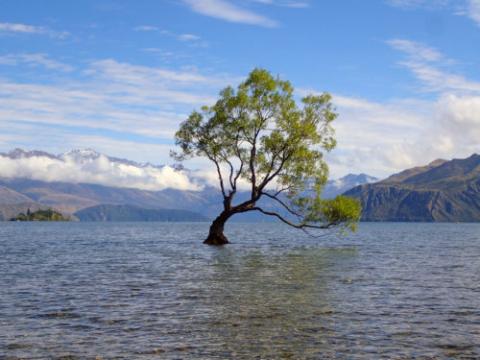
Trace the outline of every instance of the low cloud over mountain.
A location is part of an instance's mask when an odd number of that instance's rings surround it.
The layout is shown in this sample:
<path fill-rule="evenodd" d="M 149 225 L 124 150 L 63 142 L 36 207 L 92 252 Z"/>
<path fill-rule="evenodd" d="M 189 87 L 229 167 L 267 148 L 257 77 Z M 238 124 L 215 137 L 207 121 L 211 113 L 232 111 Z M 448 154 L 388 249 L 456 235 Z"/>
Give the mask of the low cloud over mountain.
<path fill-rule="evenodd" d="M 109 157 L 89 149 L 83 150 L 76 150 L 56 156 L 45 152 L 16 149 L 8 153 L 0 154 L 0 178 L 22 178 L 52 182 L 87 183 L 118 187 L 133 188 L 156 191 L 168 188 L 183 190 L 199 190 L 201 186 L 189 177 L 185 171 L 172 168 L 171 166 L 157 166 L 150 164 L 141 164 L 126 160 Z"/>

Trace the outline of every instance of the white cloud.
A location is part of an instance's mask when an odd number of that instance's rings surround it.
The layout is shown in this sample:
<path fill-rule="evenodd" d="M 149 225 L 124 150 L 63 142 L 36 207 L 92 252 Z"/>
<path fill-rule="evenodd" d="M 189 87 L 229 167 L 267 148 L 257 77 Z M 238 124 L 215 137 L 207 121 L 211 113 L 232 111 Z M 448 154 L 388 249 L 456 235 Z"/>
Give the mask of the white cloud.
<path fill-rule="evenodd" d="M 7 151 L 12 145 L 39 144 L 41 149 L 56 149 L 60 152 L 73 147 L 94 147 L 108 154 L 137 160 L 167 163 L 174 132 L 192 109 L 215 101 L 218 90 L 228 84 L 234 85 L 241 79 L 225 75 L 212 75 L 192 69 L 176 70 L 160 67 L 141 66 L 111 59 L 104 59 L 89 63 L 82 77 L 66 82 L 37 83 L 19 82 L 0 78 L 0 146 Z M 366 99 L 335 94 L 333 100 L 338 107 L 339 116 L 334 125 L 337 130 L 338 147 L 328 157 L 334 178 L 350 172 L 363 172 L 382 177 L 408 167 L 425 164 L 436 158 L 465 157 L 479 150 L 480 136 L 479 132 L 480 94 L 479 83 L 446 70 L 453 62 L 436 49 L 405 39 L 394 39 L 389 44 L 406 55 L 401 64 L 414 74 L 423 89 L 438 94 L 436 99 L 425 101 L 410 99 L 395 99 L 383 102 L 376 102 Z M 198 173 L 207 178 L 212 175 L 206 170 L 209 164 L 200 160 L 186 166 L 203 169 Z M 125 175 L 130 184 L 135 184 L 131 177 Z M 304 95 L 310 91 L 300 89 L 299 93 Z M 144 180 L 151 186 L 153 180 Z M 96 132 L 105 130 L 103 136 Z"/>
<path fill-rule="evenodd" d="M 480 0 L 468 0 L 468 2 L 466 14 L 480 26 Z"/>
<path fill-rule="evenodd" d="M 194 11 L 203 15 L 220 19 L 231 22 L 248 24 L 266 27 L 277 27 L 277 22 L 271 19 L 244 8 L 242 8 L 232 3 L 225 0 L 182 0 Z"/>
<path fill-rule="evenodd" d="M 78 183 L 88 183 L 119 187 L 124 187 L 155 191 L 171 188 L 183 190 L 199 190 L 200 186 L 191 181 L 185 172 L 175 170 L 169 166 L 159 168 L 148 165 L 141 167 L 112 161 L 104 155 L 89 159 L 78 160 L 75 156 L 68 153 L 60 158 L 52 158 L 44 156 L 24 157 L 14 159 L 4 156 L 0 156 L 0 176 L 6 178 L 25 178 L 51 182 L 56 181 Z"/>
<path fill-rule="evenodd" d="M 396 50 L 402 51 L 412 58 L 420 61 L 433 62 L 444 60 L 444 56 L 437 50 L 433 48 L 424 45 L 420 43 L 409 40 L 403 39 L 393 39 L 386 42 Z"/>
<path fill-rule="evenodd" d="M 107 59 L 94 62 L 90 64 L 82 79 L 63 81 L 55 81 L 48 84 L 19 82 L 0 78 L 0 128 L 8 133 L 25 123 L 33 123 L 46 126 L 60 126 L 75 127 L 79 133 L 102 129 L 130 136 L 135 134 L 155 139 L 162 139 L 170 141 L 180 122 L 185 119 L 193 109 L 214 102 L 219 89 L 238 79 L 227 76 L 202 74 L 195 70 L 175 71 L 163 68 L 141 66 L 118 62 L 111 59 Z"/>
<path fill-rule="evenodd" d="M 394 39 L 387 42 L 391 47 L 402 52 L 406 55 L 406 59 L 398 63 L 409 69 L 416 77 L 421 82 L 423 91 L 434 92 L 444 92 L 448 91 L 461 92 L 480 92 L 480 82 L 472 81 L 467 79 L 463 76 L 449 72 L 442 69 L 455 63 L 453 60 L 449 59 L 436 49 L 417 42 L 403 39 Z"/>
<path fill-rule="evenodd" d="M 411 61 L 401 63 L 406 67 L 411 70 L 414 75 L 422 82 L 422 90 L 430 92 L 444 92 L 449 91 L 470 93 L 472 92 L 480 92 L 480 82 L 472 81 L 461 75 L 446 72 L 432 66 L 417 62 Z"/>
<path fill-rule="evenodd" d="M 456 63 L 435 49 L 412 41 L 396 39 L 388 42 L 392 47 L 405 53 L 408 58 L 399 63 L 413 73 L 421 89 L 436 94 L 436 99 L 423 101 L 403 99 L 377 103 L 363 99 L 334 95 L 333 100 L 338 107 L 339 117 L 334 124 L 337 130 L 338 146 L 329 157 L 333 174 L 337 177 L 348 172 L 364 172 L 381 177 L 406 168 L 426 164 L 437 158 L 449 159 L 466 157 L 480 150 L 480 83 L 449 71 L 448 67 Z"/>
<path fill-rule="evenodd" d="M 47 54 L 39 53 L 25 53 L 21 54 L 11 54 L 0 56 L 0 65 L 11 65 L 15 66 L 23 63 L 33 67 L 37 66 L 41 66 L 53 70 L 59 70 L 64 72 L 68 72 L 73 71 L 73 67 L 67 64 L 51 59 Z"/>
<path fill-rule="evenodd" d="M 364 172 L 381 178 L 410 167 L 424 165 L 438 158 L 450 159 L 455 157 L 462 158 L 479 151 L 480 135 L 480 119 L 479 115 L 480 96 L 462 96 L 449 94 L 440 96 L 437 100 L 421 102 L 413 100 L 409 101 L 394 101 L 383 103 L 375 103 L 342 97 L 334 96 L 333 100 L 338 106 L 339 117 L 335 122 L 338 145 L 327 157 L 334 178 L 349 173 Z"/>
<path fill-rule="evenodd" d="M 136 31 L 143 31 L 147 32 L 152 31 L 157 31 L 161 30 L 157 27 L 148 25 L 141 25 L 143 26 L 138 26 L 133 29 Z"/>
<path fill-rule="evenodd" d="M 41 33 L 43 32 L 43 28 L 30 25 L 15 23 L 0 23 L 0 31 L 3 32 L 8 32 L 27 33 L 32 34 L 37 33 Z"/>
<path fill-rule="evenodd" d="M 168 30 L 163 29 L 162 31 L 159 27 L 151 26 L 139 26 L 134 28 L 135 31 L 152 32 L 156 32 L 162 34 L 160 35 L 168 36 L 177 40 L 181 42 L 186 42 L 195 47 L 208 47 L 208 42 L 204 41 L 200 36 L 195 34 L 187 33 L 178 34 Z"/>
<path fill-rule="evenodd" d="M 443 7 L 447 5 L 452 1 L 450 0 L 387 0 L 387 4 L 388 3 L 393 6 L 406 9 L 411 8 L 423 7 L 430 8 L 439 8 Z"/>
<path fill-rule="evenodd" d="M 93 62 L 89 71 L 90 75 L 95 73 L 107 77 L 111 80 L 117 80 L 124 81 L 128 83 L 145 82 L 160 82 L 171 81 L 179 83 L 191 84 L 208 83 L 216 80 L 192 71 L 178 71 L 152 67 L 134 65 L 127 63 L 122 63 L 112 59 L 106 59 Z"/>
<path fill-rule="evenodd" d="M 3 33 L 31 34 L 47 35 L 53 38 L 63 39 L 69 36 L 69 33 L 65 31 L 55 31 L 45 27 L 18 23 L 0 23 L 0 34 Z"/>
<path fill-rule="evenodd" d="M 474 21 L 478 25 L 480 26 L 480 0 L 406 0 L 387 0 L 387 3 L 393 6 L 404 9 L 414 9 L 418 8 L 433 9 L 447 9 L 454 14 L 467 17 Z"/>
<path fill-rule="evenodd" d="M 178 34 L 178 39 L 182 41 L 195 41 L 200 40 L 200 37 L 196 35 L 192 34 L 180 34 L 179 36 Z"/>
<path fill-rule="evenodd" d="M 252 0 L 255 2 L 266 5 L 274 5 L 283 7 L 298 8 L 306 8 L 310 6 L 309 1 L 304 1 L 284 0 Z"/>
<path fill-rule="evenodd" d="M 480 148 L 478 144 L 480 144 L 480 93 L 476 96 L 461 95 L 451 94 L 447 94 L 443 96 L 437 101 L 436 108 L 438 119 L 438 126 L 442 134 L 443 138 L 448 139 L 449 143 L 456 145 L 461 144 L 472 152 L 479 152 Z"/>

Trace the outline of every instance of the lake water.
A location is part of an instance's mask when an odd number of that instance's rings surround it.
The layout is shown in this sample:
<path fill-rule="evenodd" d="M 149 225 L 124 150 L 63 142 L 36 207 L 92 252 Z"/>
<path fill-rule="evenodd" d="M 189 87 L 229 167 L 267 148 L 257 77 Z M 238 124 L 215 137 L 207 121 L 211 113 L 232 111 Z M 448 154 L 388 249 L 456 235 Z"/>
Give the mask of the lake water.
<path fill-rule="evenodd" d="M 302 232 L 276 224 L 229 224 L 227 234 L 234 243 L 223 248 L 213 248 L 201 244 L 209 224 L 151 223 L 0 223 L 0 358 L 42 358 L 209 359 L 213 358 L 264 359 L 382 359 L 480 359 L 480 224 L 442 224 L 362 223 L 357 234 L 344 236 L 330 231 L 314 239 Z"/>

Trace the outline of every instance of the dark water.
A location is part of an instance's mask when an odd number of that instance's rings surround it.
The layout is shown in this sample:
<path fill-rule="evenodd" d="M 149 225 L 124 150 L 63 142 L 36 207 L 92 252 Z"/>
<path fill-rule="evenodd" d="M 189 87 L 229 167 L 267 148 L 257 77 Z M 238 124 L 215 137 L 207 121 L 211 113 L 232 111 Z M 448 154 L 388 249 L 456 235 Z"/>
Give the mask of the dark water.
<path fill-rule="evenodd" d="M 231 224 L 227 234 L 236 243 L 220 249 L 201 245 L 208 224 L 164 224 L 158 223 L 110 224 L 62 223 L 0 223 L 0 358 L 42 358 L 208 359 L 213 358 L 304 359 L 480 359 L 480 224 L 361 224 L 358 234 L 344 238 L 331 233 L 317 239 L 276 224 Z"/>

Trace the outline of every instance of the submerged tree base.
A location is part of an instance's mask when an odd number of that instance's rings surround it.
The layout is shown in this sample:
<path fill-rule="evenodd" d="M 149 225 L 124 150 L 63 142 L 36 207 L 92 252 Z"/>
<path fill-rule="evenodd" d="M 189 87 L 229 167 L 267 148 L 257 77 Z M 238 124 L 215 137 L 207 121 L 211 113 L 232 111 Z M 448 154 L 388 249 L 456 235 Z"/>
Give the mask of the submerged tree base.
<path fill-rule="evenodd" d="M 225 235 L 222 233 L 210 233 L 206 240 L 205 238 L 203 243 L 209 245 L 216 246 L 220 246 L 228 244 L 229 242 Z"/>

